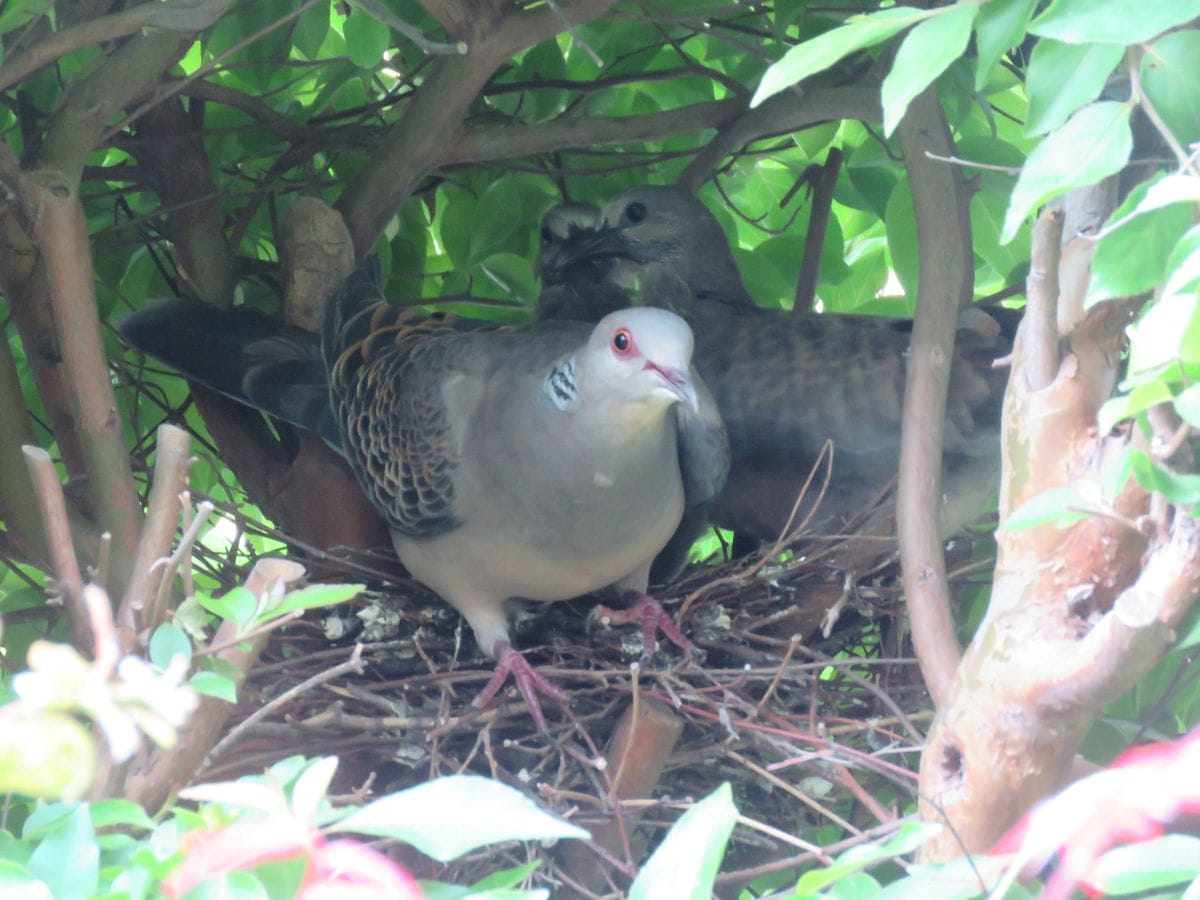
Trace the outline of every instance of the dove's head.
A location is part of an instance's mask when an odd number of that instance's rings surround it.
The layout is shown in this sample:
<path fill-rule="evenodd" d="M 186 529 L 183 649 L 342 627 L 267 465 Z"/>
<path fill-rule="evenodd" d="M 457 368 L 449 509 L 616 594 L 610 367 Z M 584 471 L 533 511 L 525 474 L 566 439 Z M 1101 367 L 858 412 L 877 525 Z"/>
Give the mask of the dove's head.
<path fill-rule="evenodd" d="M 590 388 L 623 405 L 662 409 L 677 401 L 697 410 L 698 401 L 690 367 L 693 344 L 692 331 L 683 319 L 667 310 L 652 308 L 629 308 L 612 313 L 603 318 L 592 332 L 582 356 Z"/>
<path fill-rule="evenodd" d="M 684 280 L 696 296 L 743 297 L 744 289 L 724 232 L 716 218 L 700 200 L 680 187 L 643 185 L 625 190 L 601 208 L 602 225 L 591 231 L 578 231 L 561 244 L 555 256 L 561 267 L 577 266 L 586 260 L 614 259 L 622 261 L 623 268 L 658 264 L 667 267 Z"/>

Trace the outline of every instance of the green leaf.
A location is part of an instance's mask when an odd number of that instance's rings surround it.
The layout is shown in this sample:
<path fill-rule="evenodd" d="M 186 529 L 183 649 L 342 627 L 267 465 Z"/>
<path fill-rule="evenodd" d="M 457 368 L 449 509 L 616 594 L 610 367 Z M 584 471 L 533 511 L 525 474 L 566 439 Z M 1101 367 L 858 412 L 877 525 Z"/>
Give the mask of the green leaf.
<path fill-rule="evenodd" d="M 242 585 L 234 588 L 220 597 L 212 597 L 203 593 L 196 594 L 196 600 L 200 605 L 221 619 L 230 621 L 239 626 L 244 626 L 252 619 L 257 609 L 257 601 L 253 593 Z"/>
<path fill-rule="evenodd" d="M 919 245 L 914 207 L 908 181 L 905 177 L 898 183 L 889 200 L 885 217 L 886 232 L 892 267 L 909 297 L 916 297 L 919 283 Z"/>
<path fill-rule="evenodd" d="M 1178 361 L 1182 344 L 1194 330 L 1198 312 L 1196 295 L 1183 294 L 1164 298 L 1149 308 L 1139 321 L 1130 326 L 1130 355 L 1127 369 L 1130 377 L 1153 372 Z"/>
<path fill-rule="evenodd" d="M 966 49 L 977 9 L 974 3 L 960 3 L 954 6 L 934 10 L 934 15 L 913 28 L 902 42 L 889 72 L 882 83 L 881 98 L 885 136 L 891 136 L 913 99 L 949 67 Z"/>
<path fill-rule="evenodd" d="M 235 682 L 229 678 L 211 671 L 198 671 L 192 675 L 188 682 L 193 689 L 202 694 L 226 701 L 232 704 L 237 703 L 237 692 Z"/>
<path fill-rule="evenodd" d="M 56 900 L 84 900 L 96 894 L 99 878 L 99 851 L 86 805 L 77 804 L 42 840 L 27 862 L 28 870 L 47 884 Z"/>
<path fill-rule="evenodd" d="M 1183 30 L 1166 35 L 1147 47 L 1140 66 L 1140 82 L 1146 98 L 1181 145 L 1186 146 L 1200 140 L 1200 68 L 1195 63 L 1200 57 L 1200 32 L 1193 30 Z"/>
<path fill-rule="evenodd" d="M 751 101 L 752 109 L 770 97 L 814 74 L 825 70 L 847 55 L 885 41 L 901 31 L 929 17 L 934 12 L 904 7 L 896 7 L 868 15 L 851 17 L 846 24 L 793 47 L 777 62 L 768 67 Z"/>
<path fill-rule="evenodd" d="M 1150 196 L 1151 185 L 1144 183 L 1136 188 L 1111 218 L 1117 227 L 1106 228 L 1096 245 L 1092 266 L 1092 277 L 1085 300 L 1085 308 L 1108 299 L 1131 296 L 1152 289 L 1166 278 L 1168 260 L 1177 242 L 1193 223 L 1193 208 L 1189 197 L 1182 195 L 1169 205 L 1143 204 Z M 1160 192 L 1156 196 L 1174 198 L 1175 192 Z M 1200 180 L 1187 178 L 1188 182 Z"/>
<path fill-rule="evenodd" d="M 1071 525 L 1088 517 L 1089 513 L 1081 511 L 1087 504 L 1069 487 L 1062 487 L 1041 492 L 1028 500 L 1010 514 L 1002 527 L 1012 531 L 1019 531 L 1046 524 L 1054 524 L 1061 528 Z"/>
<path fill-rule="evenodd" d="M 506 840 L 538 840 L 588 837 L 588 833 L 547 813 L 519 791 L 491 779 L 470 775 L 454 775 L 437 779 L 379 799 L 350 814 L 332 826 L 331 830 L 355 832 L 403 840 L 440 862 L 447 862 L 482 846 Z"/>
<path fill-rule="evenodd" d="M 320 53 L 320 49 L 330 28 L 330 8 L 325 4 L 316 4 L 301 15 L 296 21 L 292 34 L 294 46 L 309 60 L 316 60 Z"/>
<path fill-rule="evenodd" d="M 1073 189 L 1091 185 L 1120 170 L 1128 160 L 1132 147 L 1132 136 L 1129 122 L 1130 108 L 1122 103 L 1103 101 L 1088 105 L 1074 114 L 1062 128 L 1050 134 L 1032 151 L 1013 190 L 1002 236 L 1003 243 L 1011 240 L 1029 213 L 1047 200 Z"/>
<path fill-rule="evenodd" d="M 1170 388 L 1162 382 L 1157 380 L 1140 384 L 1128 393 L 1111 398 L 1103 404 L 1098 414 L 1098 426 L 1101 434 L 1107 434 L 1118 422 L 1135 415 L 1157 404 L 1172 401 L 1172 394 Z"/>
<path fill-rule="evenodd" d="M 1037 0 L 991 0 L 981 7 L 975 25 L 976 34 L 977 64 L 975 85 L 976 91 L 982 91 L 988 80 L 991 72 L 1006 51 L 1022 42 Z"/>
<path fill-rule="evenodd" d="M 1031 103 L 1025 129 L 1030 135 L 1042 134 L 1059 127 L 1081 106 L 1099 97 L 1110 74 L 1122 60 L 1126 49 L 1118 44 L 1071 44 L 1043 38 L 1034 47 L 1029 61 L 1026 84 Z"/>
<path fill-rule="evenodd" d="M 712 895 L 714 882 L 729 838 L 737 821 L 738 811 L 733 801 L 730 785 L 725 783 L 681 816 L 640 871 L 629 891 L 629 900 L 652 900 L 669 897 L 685 900 L 708 900 Z"/>
<path fill-rule="evenodd" d="M 830 866 L 805 872 L 796 883 L 796 894 L 814 893 L 870 865 L 902 855 L 916 849 L 941 831 L 942 827 L 939 823 L 907 822 L 888 841 L 877 844 L 868 844 L 853 848 L 840 855 Z"/>
<path fill-rule="evenodd" d="M 113 798 L 89 803 L 89 814 L 94 828 L 98 830 L 118 826 L 150 830 L 154 828 L 154 823 L 139 804 L 124 799 Z"/>
<path fill-rule="evenodd" d="M 335 605 L 348 601 L 359 594 L 365 587 L 360 584 L 318 584 L 292 591 L 284 596 L 275 607 L 263 611 L 254 621 L 255 626 L 272 620 L 298 610 L 306 610 Z"/>
<path fill-rule="evenodd" d="M 360 8 L 354 6 L 344 24 L 343 31 L 351 61 L 360 68 L 371 71 L 378 69 L 383 64 L 383 55 L 390 45 L 390 28 Z"/>
<path fill-rule="evenodd" d="M 1192 227 L 1177 243 L 1167 262 L 1168 278 L 1162 293 L 1164 298 L 1195 291 L 1200 284 L 1200 225 Z"/>
<path fill-rule="evenodd" d="M 1182 419 L 1195 428 L 1200 428 L 1200 385 L 1191 385 L 1174 398 L 1174 408 Z"/>
<path fill-rule="evenodd" d="M 1191 506 L 1200 501 L 1200 475 L 1171 473 L 1163 469 L 1144 452 L 1139 451 L 1131 454 L 1131 463 L 1133 474 L 1140 485 L 1146 490 L 1159 493 L 1172 503 Z"/>
<path fill-rule="evenodd" d="M 1200 0 L 1066 0 L 1055 0 L 1029 27 L 1031 33 L 1070 43 L 1105 42 L 1127 45 L 1144 42 L 1167 30 L 1190 20 L 1200 14 Z"/>
<path fill-rule="evenodd" d="M 1013 240 L 1005 244 L 999 243 L 1007 203 L 1006 199 L 996 194 L 981 191 L 973 194 L 970 203 L 972 238 L 975 251 L 1002 279 L 1009 280 L 1020 269 L 1028 264 L 1031 240 L 1030 229 L 1021 229 Z"/>
<path fill-rule="evenodd" d="M 192 644 L 183 630 L 170 623 L 163 623 L 155 631 L 151 638 L 149 649 L 151 662 L 161 669 L 166 669 L 175 656 L 182 656 L 190 663 L 192 656 Z"/>

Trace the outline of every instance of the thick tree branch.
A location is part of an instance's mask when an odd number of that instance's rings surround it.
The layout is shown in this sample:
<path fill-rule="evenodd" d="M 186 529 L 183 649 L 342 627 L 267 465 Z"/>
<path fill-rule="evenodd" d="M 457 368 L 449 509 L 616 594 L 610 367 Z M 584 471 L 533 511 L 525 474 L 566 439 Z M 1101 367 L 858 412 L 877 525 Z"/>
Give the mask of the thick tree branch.
<path fill-rule="evenodd" d="M 0 68 L 0 91 L 4 91 L 39 69 L 76 50 L 99 45 L 150 28 L 182 32 L 200 31 L 218 20 L 228 5 L 228 0 L 167 0 L 167 2 L 147 2 L 119 12 L 88 20 L 48 35 L 30 47 L 21 49 L 6 58 Z"/>
<path fill-rule="evenodd" d="M 563 28 L 561 20 L 547 5 L 528 11 L 507 12 L 495 25 L 489 16 L 471 22 L 470 33 L 459 34 L 448 28 L 452 35 L 466 41 L 470 49 L 466 57 L 439 56 L 408 108 L 379 151 L 344 192 L 337 205 L 350 230 L 358 258 L 367 252 L 387 223 L 409 196 L 420 179 L 443 162 L 443 153 L 458 131 L 469 107 L 495 70 L 515 53 L 553 36 Z M 604 13 L 613 0 L 580 0 L 563 8 L 573 23 L 578 24 Z"/>
<path fill-rule="evenodd" d="M 930 87 L 913 101 L 898 130 L 913 196 L 920 247 L 920 278 L 905 392 L 897 504 L 899 546 L 914 644 L 924 678 L 936 705 L 945 703 L 960 657 L 938 527 L 943 423 L 958 309 L 971 295 L 964 292 L 972 273 L 972 247 L 965 188 L 958 168 L 928 159 L 926 151 L 947 157 L 955 151 L 934 87 Z"/>
<path fill-rule="evenodd" d="M 54 172 L 40 172 L 30 178 L 39 188 L 34 233 L 44 256 L 45 271 L 75 417 L 80 427 L 92 496 L 100 526 L 112 535 L 116 556 L 113 573 L 115 591 L 123 590 L 137 541 L 141 511 L 124 442 L 115 397 L 102 344 L 85 216 L 74 182 Z"/>
<path fill-rule="evenodd" d="M 447 147 L 443 159 L 446 164 L 479 162 L 551 152 L 573 148 L 609 145 L 638 141 L 659 140 L 672 135 L 718 127 L 739 115 L 744 105 L 733 99 L 707 102 L 638 116 L 614 117 L 565 117 L 541 124 L 528 126 L 480 127 L 467 126 L 459 138 Z"/>
<path fill-rule="evenodd" d="M 213 177 L 201 134 L 178 100 L 173 97 L 145 113 L 137 125 L 138 138 L 131 148 L 144 169 L 166 212 L 167 225 L 176 253 L 176 263 L 183 283 L 196 297 L 225 308 L 232 304 L 235 279 L 231 254 L 222 229 L 219 191 Z"/>

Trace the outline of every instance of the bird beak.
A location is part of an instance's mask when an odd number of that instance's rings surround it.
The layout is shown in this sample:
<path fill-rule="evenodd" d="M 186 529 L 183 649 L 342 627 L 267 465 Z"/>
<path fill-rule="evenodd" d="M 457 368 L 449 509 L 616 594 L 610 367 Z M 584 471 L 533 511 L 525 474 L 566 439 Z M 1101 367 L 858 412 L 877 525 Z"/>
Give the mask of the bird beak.
<path fill-rule="evenodd" d="M 695 413 L 699 414 L 699 398 L 689 370 L 670 367 L 662 367 L 647 361 L 646 368 L 652 371 L 662 380 L 665 390 L 687 406 Z"/>
<path fill-rule="evenodd" d="M 611 226 L 592 230 L 581 228 L 574 232 L 560 246 L 552 262 L 564 268 L 578 262 L 603 258 L 619 258 L 642 264 L 652 262 L 660 257 L 660 247 L 653 243 L 642 246 L 629 241 L 622 227 Z"/>

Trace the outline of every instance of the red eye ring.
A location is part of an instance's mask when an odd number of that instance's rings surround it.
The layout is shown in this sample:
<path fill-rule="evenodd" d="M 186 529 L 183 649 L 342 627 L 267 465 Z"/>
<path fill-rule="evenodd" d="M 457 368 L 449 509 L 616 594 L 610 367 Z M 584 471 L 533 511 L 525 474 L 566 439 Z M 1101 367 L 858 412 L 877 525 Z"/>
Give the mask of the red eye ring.
<path fill-rule="evenodd" d="M 634 343 L 631 332 L 626 328 L 622 327 L 615 332 L 611 342 L 615 353 L 619 356 L 627 356 L 631 354 Z"/>

